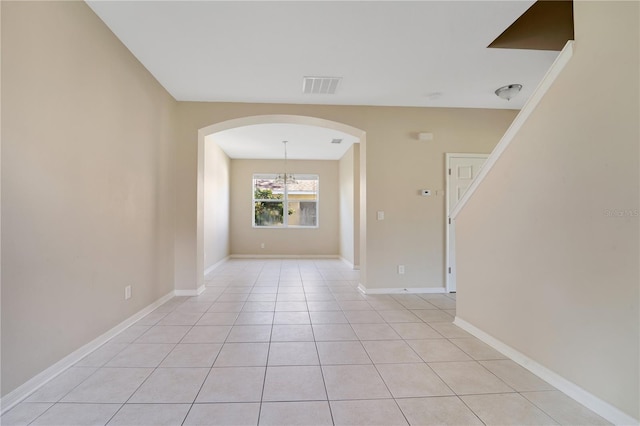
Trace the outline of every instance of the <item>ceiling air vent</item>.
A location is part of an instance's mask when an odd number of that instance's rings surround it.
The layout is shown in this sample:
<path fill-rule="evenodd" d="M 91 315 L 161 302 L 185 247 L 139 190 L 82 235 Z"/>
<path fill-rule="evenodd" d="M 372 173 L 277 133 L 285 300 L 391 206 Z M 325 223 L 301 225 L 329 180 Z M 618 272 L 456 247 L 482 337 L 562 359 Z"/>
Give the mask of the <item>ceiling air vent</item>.
<path fill-rule="evenodd" d="M 303 78 L 303 93 L 308 94 L 335 94 L 338 85 L 341 79 L 340 77 L 311 77 L 307 76 Z"/>
<path fill-rule="evenodd" d="M 331 143 L 334 144 L 338 144 L 342 143 L 343 139 L 339 138 L 336 138 L 332 139 Z"/>

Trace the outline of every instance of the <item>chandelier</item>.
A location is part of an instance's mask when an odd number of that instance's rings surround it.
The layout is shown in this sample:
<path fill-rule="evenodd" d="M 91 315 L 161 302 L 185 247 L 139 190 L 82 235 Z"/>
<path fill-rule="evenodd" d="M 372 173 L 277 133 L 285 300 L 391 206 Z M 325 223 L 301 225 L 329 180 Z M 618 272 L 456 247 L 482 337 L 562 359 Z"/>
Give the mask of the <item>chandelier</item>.
<path fill-rule="evenodd" d="M 288 141 L 282 141 L 284 148 L 284 173 L 279 174 L 276 176 L 275 183 L 278 185 L 283 186 L 291 184 L 296 184 L 298 183 L 293 174 L 288 174 L 287 163 L 287 145 Z"/>

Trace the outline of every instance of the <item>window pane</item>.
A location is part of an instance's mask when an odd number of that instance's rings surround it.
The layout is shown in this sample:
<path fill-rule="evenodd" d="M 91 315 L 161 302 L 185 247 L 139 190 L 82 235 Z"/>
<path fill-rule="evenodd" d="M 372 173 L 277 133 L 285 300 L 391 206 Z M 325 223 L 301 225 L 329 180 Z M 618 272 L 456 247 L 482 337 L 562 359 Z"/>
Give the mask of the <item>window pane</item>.
<path fill-rule="evenodd" d="M 284 186 L 277 181 L 274 176 L 264 175 L 258 175 L 254 177 L 254 199 L 284 199 Z"/>
<path fill-rule="evenodd" d="M 301 200 L 316 201 L 318 198 L 318 178 L 307 175 L 305 176 L 296 176 L 296 183 L 292 183 L 288 184 L 288 197 L 289 201 L 296 201 Z"/>
<path fill-rule="evenodd" d="M 297 201 L 288 203 L 288 224 L 291 226 L 317 226 L 317 203 L 314 201 Z"/>
<path fill-rule="evenodd" d="M 283 203 L 276 201 L 256 201 L 254 204 L 254 210 L 255 226 L 281 226 L 283 223 Z"/>
<path fill-rule="evenodd" d="M 284 183 L 283 174 L 271 174 L 264 173 L 253 175 L 254 227 L 285 227 L 289 226 L 318 227 L 318 207 L 319 179 L 318 175 L 308 174 L 292 174 L 293 182 Z"/>

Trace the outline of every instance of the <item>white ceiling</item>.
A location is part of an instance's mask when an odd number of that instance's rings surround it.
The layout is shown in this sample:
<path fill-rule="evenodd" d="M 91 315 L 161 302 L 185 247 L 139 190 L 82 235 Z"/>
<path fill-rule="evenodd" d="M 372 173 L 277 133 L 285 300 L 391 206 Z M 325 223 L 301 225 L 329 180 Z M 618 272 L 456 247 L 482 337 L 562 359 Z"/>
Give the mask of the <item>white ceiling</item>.
<path fill-rule="evenodd" d="M 339 160 L 351 145 L 359 141 L 357 137 L 335 130 L 315 126 L 296 124 L 270 123 L 266 124 L 252 125 L 229 129 L 208 136 L 206 142 L 212 141 L 218 144 L 230 158 L 243 159 L 284 159 L 284 146 L 283 141 L 287 141 L 287 158 L 295 159 Z M 343 139 L 339 145 L 331 143 L 332 139 Z"/>
<path fill-rule="evenodd" d="M 87 3 L 142 63 L 177 100 L 312 104 L 495 108 L 520 109 L 555 58 L 558 52 L 485 48 L 532 4 L 534 0 L 472 1 L 109 1 L 92 0 Z M 282 140 L 287 140 L 290 159 L 339 159 L 355 140 L 352 136 L 319 127 L 287 124 L 264 124 L 227 130 L 211 136 L 231 158 L 283 158 Z M 302 93 L 303 76 L 335 76 L 343 78 L 335 95 L 311 95 Z M 494 89 L 512 83 L 524 84 L 522 92 L 509 102 L 495 96 Z M 328 143 L 332 138 L 344 138 L 339 146 Z"/>
<path fill-rule="evenodd" d="M 336 1 L 153 1 L 88 1 L 89 5 L 165 88 L 178 100 L 279 103 L 506 108 L 521 108 L 556 56 L 558 52 L 485 48 L 531 5 L 534 1 Z M 339 76 L 342 80 L 335 95 L 311 95 L 302 93 L 302 76 Z M 493 94 L 495 88 L 512 83 L 523 83 L 523 91 L 511 101 L 502 100 Z"/>

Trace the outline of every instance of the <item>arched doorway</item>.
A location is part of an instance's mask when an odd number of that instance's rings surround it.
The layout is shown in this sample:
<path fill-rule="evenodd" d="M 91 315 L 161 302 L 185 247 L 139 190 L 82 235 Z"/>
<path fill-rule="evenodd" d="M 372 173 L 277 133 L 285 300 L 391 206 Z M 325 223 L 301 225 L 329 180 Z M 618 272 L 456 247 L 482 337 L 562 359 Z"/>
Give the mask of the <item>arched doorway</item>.
<path fill-rule="evenodd" d="M 354 222 L 355 233 L 354 244 L 357 255 L 361 284 L 366 283 L 366 131 L 338 122 L 315 117 L 292 115 L 259 115 L 227 120 L 199 129 L 198 134 L 197 214 L 197 227 L 196 266 L 197 288 L 199 292 L 204 289 L 205 261 L 205 161 L 205 145 L 208 136 L 234 128 L 263 124 L 275 123 L 296 124 L 319 127 L 336 130 L 353 136 L 359 140 L 357 176 L 352 177 L 358 180 L 358 198 L 355 202 L 357 206 Z M 207 263 L 211 263 L 211 259 L 207 259 Z"/>

